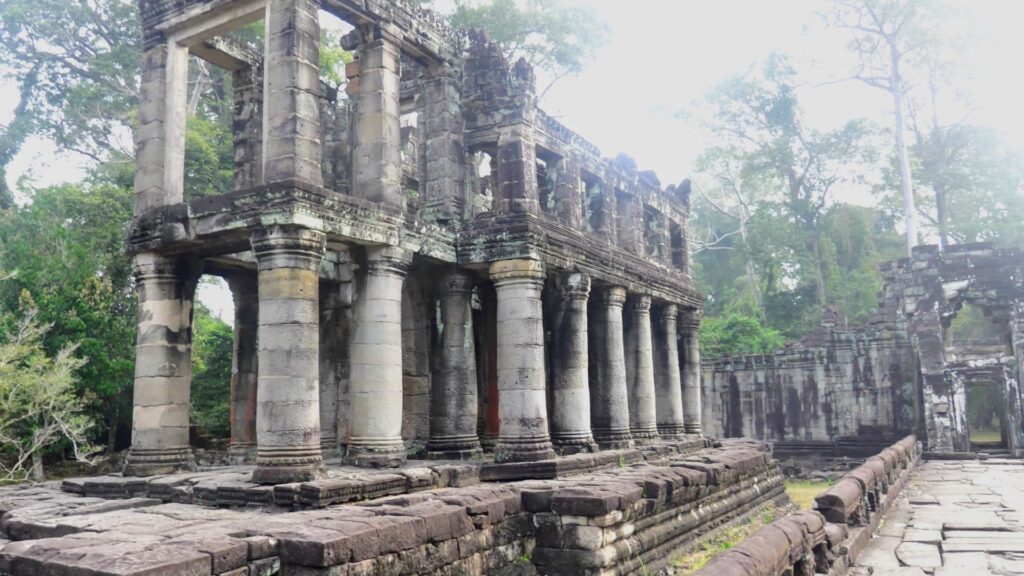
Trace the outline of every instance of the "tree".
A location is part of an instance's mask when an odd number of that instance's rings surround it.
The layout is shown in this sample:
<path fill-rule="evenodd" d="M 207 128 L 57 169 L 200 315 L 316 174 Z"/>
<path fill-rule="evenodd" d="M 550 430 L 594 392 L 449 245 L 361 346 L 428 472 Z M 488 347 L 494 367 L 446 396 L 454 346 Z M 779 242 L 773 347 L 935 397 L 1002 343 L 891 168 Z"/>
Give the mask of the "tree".
<path fill-rule="evenodd" d="M 857 184 L 864 167 L 874 160 L 870 126 L 862 120 L 851 120 L 838 129 L 825 132 L 809 128 L 803 122 L 796 93 L 795 72 L 783 56 L 771 55 L 763 67 L 730 79 L 713 90 L 706 100 L 710 109 L 706 126 L 720 143 L 716 156 L 728 156 L 738 166 L 734 171 L 749 180 L 757 180 L 766 191 L 762 203 L 775 203 L 780 209 L 782 218 L 793 226 L 791 232 L 802 238 L 805 260 L 796 264 L 810 270 L 818 305 L 827 303 L 822 236 L 822 219 L 838 186 Z"/>
<path fill-rule="evenodd" d="M 137 109 L 140 41 L 136 3 L 125 0 L 7 0 L 0 4 L 0 58 L 5 76 L 19 80 L 21 112 L 6 130 L 5 141 L 0 149 L 0 161 L 5 165 L 14 155 L 27 134 L 38 134 L 53 140 L 60 149 L 75 151 L 96 160 L 131 158 L 133 152 L 130 126 Z"/>
<path fill-rule="evenodd" d="M 906 235 L 907 255 L 918 242 L 917 215 L 909 154 L 906 138 L 907 127 L 904 108 L 908 91 L 907 68 L 912 67 L 926 57 L 927 47 L 940 44 L 935 34 L 940 16 L 938 4 L 927 0 L 835 0 L 825 18 L 837 27 L 848 32 L 850 36 L 848 47 L 857 57 L 857 67 L 851 78 L 883 91 L 891 97 L 893 116 L 893 134 L 897 161 Z"/>
<path fill-rule="evenodd" d="M 724 316 L 708 318 L 702 322 L 700 334 L 700 346 L 702 358 L 713 359 L 726 355 L 767 354 L 783 347 L 785 339 L 778 331 L 765 325 L 758 317 L 737 311 L 728 311 Z"/>
<path fill-rule="evenodd" d="M 53 355 L 47 355 L 42 342 L 47 326 L 38 324 L 34 310 L 27 310 L 19 320 L 4 323 L 10 327 L 0 333 L 0 482 L 18 481 L 30 477 L 36 481 L 43 481 L 42 457 L 45 450 L 62 441 L 67 443 L 76 459 L 87 461 L 87 456 L 92 450 L 88 436 L 92 423 L 85 413 L 84 403 L 75 388 L 75 373 L 86 361 L 75 356 L 75 345 L 66 346 Z"/>
<path fill-rule="evenodd" d="M 136 313 L 136 300 L 130 262 L 123 252 L 123 244 L 132 209 L 131 174 L 121 166 L 99 170 L 89 182 L 26 191 L 31 203 L 0 214 L 1 267 L 15 276 L 0 286 L 0 309 L 14 310 L 25 297 L 31 298 L 38 320 L 50 327 L 42 337 L 44 348 L 52 355 L 71 345 L 77 345 L 78 352 L 90 360 L 76 370 L 76 388 L 91 416 L 103 425 L 98 429 L 107 433 L 107 445 L 113 449 L 119 427 L 129 422 L 131 407 L 130 389 L 132 383 Z"/>
<path fill-rule="evenodd" d="M 216 438 L 226 438 L 230 436 L 230 403 L 231 391 L 230 387 L 233 353 L 233 329 L 224 322 L 212 315 L 208 308 L 197 302 L 194 313 L 193 327 L 191 419 L 201 430 Z"/>
<path fill-rule="evenodd" d="M 502 49 L 509 63 L 522 58 L 534 68 L 550 72 L 554 76 L 539 93 L 538 101 L 542 99 L 553 84 L 562 78 L 579 73 L 608 39 L 608 26 L 599 19 L 594 9 L 589 6 L 573 6 L 562 0 L 457 0 L 449 21 L 456 27 L 485 29 Z"/>

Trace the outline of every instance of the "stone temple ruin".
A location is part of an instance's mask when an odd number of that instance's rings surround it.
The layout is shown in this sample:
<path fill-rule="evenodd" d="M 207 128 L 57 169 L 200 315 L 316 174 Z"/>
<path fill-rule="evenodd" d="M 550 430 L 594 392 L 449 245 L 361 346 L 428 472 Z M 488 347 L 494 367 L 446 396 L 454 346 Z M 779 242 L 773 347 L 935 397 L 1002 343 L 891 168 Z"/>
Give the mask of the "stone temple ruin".
<path fill-rule="evenodd" d="M 789 502 L 770 444 L 736 435 L 771 441 L 779 451 L 876 454 L 818 498 L 820 509 L 782 518 L 709 568 L 714 575 L 844 573 L 906 483 L 922 452 L 913 432 L 934 452 L 969 451 L 964 388 L 997 380 L 1007 393 L 1008 450 L 1024 450 L 1017 371 L 1024 357 L 1021 255 L 980 245 L 940 253 L 927 247 L 884 270 L 886 286 L 876 319 L 867 330 L 850 330 L 833 314 L 807 343 L 772 356 L 713 359 L 702 368 L 697 339 L 702 299 L 691 282 L 686 230 L 689 183 L 666 187 L 623 155 L 613 160 L 535 106 L 533 71 L 522 61 L 513 63 L 481 32 L 451 30 L 433 14 L 394 0 L 139 0 L 145 50 L 136 145 L 135 215 L 128 238 L 139 294 L 132 443 L 123 473 L 0 489 L 0 574 L 308 576 L 380 574 L 650 574 L 715 532 Z M 204 273 L 226 278 L 235 302 L 230 445 L 220 465 L 197 461 L 190 443 L 191 321 L 196 284 Z M 185 199 L 188 64 L 191 55 L 232 72 L 235 188 L 227 194 Z M 942 330 L 964 301 L 977 303 L 1005 327 L 1006 341 L 946 347 Z M 319 79 L 320 18 L 325 12 L 352 25 L 342 44 L 353 55 L 343 92 Z M 233 32 L 261 20 L 266 32 L 262 51 L 239 41 Z"/>
<path fill-rule="evenodd" d="M 824 454 L 866 456 L 906 434 L 915 433 L 929 452 L 948 455 L 973 452 L 967 419 L 968 391 L 978 386 L 996 386 L 1003 399 L 1001 448 L 1017 457 L 1024 456 L 1024 429 L 1020 383 L 1024 356 L 1024 255 L 1020 251 L 997 249 L 985 243 L 951 246 L 943 253 L 934 246 L 915 247 L 912 257 L 882 266 L 883 287 L 877 309 L 866 328 L 850 329 L 837 314 L 827 314 L 821 328 L 799 344 L 776 354 L 707 360 L 703 366 L 705 432 L 716 437 L 744 436 L 772 441 L 777 454 Z M 966 303 L 980 308 L 1002 337 L 991 341 L 952 341 L 949 324 Z"/>
<path fill-rule="evenodd" d="M 242 460 L 255 459 L 254 480 L 270 484 L 316 479 L 326 453 L 342 453 L 355 466 L 392 467 L 402 465 L 411 446 L 419 442 L 429 458 L 469 459 L 492 447 L 495 462 L 540 461 L 564 454 L 647 444 L 700 432 L 697 335 L 701 301 L 689 278 L 686 241 L 688 187 L 662 189 L 653 173 L 638 172 L 629 160 L 604 161 L 596 148 L 535 107 L 533 71 L 522 61 L 511 66 L 483 34 L 456 33 L 426 14 L 392 3 L 325 1 L 322 8 L 356 27 L 342 42 L 354 54 L 345 95 L 323 86 L 318 75 L 319 1 L 183 2 L 150 0 L 142 3 L 145 61 L 138 138 L 135 221 L 129 237 L 140 294 L 132 443 L 125 474 L 147 476 L 195 467 L 189 445 L 190 306 L 200 273 L 226 277 L 236 301 L 231 450 Z M 189 53 L 230 69 L 235 80 L 235 191 L 188 202 L 183 199 L 185 96 Z M 259 19 L 266 20 L 266 54 L 253 56 L 224 32 Z"/>

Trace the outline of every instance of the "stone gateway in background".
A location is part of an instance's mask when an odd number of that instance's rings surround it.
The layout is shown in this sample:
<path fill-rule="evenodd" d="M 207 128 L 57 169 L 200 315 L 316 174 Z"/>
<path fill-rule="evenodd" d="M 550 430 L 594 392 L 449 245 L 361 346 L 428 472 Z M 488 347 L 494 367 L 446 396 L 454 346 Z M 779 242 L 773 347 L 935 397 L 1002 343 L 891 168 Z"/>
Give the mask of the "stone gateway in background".
<path fill-rule="evenodd" d="M 541 111 L 535 103 L 533 70 L 523 61 L 508 63 L 497 46 L 481 33 L 452 30 L 430 13 L 396 2 L 333 0 L 141 1 L 145 56 L 138 130 L 135 216 L 129 238 L 140 298 L 134 394 L 133 439 L 124 474 L 143 477 L 195 469 L 189 442 L 190 342 L 193 297 L 201 274 L 224 277 L 235 296 L 235 323 L 230 450 L 236 462 L 255 462 L 252 480 L 264 484 L 311 481 L 324 475 L 324 458 L 338 456 L 359 467 L 402 467 L 409 454 L 435 459 L 476 459 L 487 449 L 497 464 L 548 461 L 561 455 L 648 446 L 701 434 L 698 331 L 701 301 L 691 282 L 686 231 L 689 185 L 662 187 L 654 173 L 638 171 L 629 157 L 605 160 L 594 146 Z M 184 198 L 186 99 L 190 55 L 232 71 L 234 93 L 235 182 L 233 192 L 190 200 Z M 355 27 L 341 42 L 353 55 L 344 92 L 333 91 L 318 77 L 321 9 Z M 262 19 L 266 37 L 263 51 L 236 41 L 231 32 Z"/>
<path fill-rule="evenodd" d="M 1024 400 L 1020 386 L 1024 368 L 1024 253 L 1016 249 L 1002 249 L 980 243 L 951 246 L 941 253 L 936 246 L 917 246 L 912 256 L 881 266 L 883 285 L 877 309 L 866 327 L 849 328 L 839 313 L 827 309 L 819 331 L 773 354 L 705 359 L 703 381 L 706 434 L 722 437 L 749 437 L 772 441 L 777 455 L 866 457 L 911 431 L 922 441 L 927 452 L 938 457 L 973 457 L 972 451 L 1024 457 Z M 991 386 L 1000 402 L 994 415 L 1002 425 L 998 441 L 985 444 L 972 437 L 968 417 L 975 391 Z M 989 339 L 954 340 L 950 325 L 966 304 L 981 309 L 997 337 Z"/>

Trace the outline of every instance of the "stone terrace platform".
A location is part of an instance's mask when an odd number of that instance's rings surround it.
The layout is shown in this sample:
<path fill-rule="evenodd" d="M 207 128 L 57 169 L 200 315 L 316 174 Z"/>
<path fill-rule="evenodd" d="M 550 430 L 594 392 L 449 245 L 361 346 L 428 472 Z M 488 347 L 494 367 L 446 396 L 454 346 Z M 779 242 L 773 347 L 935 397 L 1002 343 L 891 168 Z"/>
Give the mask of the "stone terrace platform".
<path fill-rule="evenodd" d="M 0 574 L 80 576 L 264 575 L 447 574 L 625 574 L 654 569 L 716 527 L 768 506 L 786 501 L 782 477 L 765 444 L 730 440 L 721 446 L 684 454 L 646 449 L 633 464 L 621 459 L 611 467 L 554 479 L 437 487 L 448 464 L 378 473 L 404 479 L 405 493 L 380 498 L 366 491 L 366 501 L 304 509 L 301 486 L 292 502 L 237 506 L 186 504 L 152 497 L 154 486 L 170 483 L 150 480 L 144 496 L 125 478 L 125 492 L 113 499 L 114 478 L 69 481 L 64 488 L 84 490 L 85 495 L 63 490 L 59 482 L 0 489 Z M 193 477 L 171 487 L 182 489 L 191 482 L 193 502 L 204 503 L 204 484 L 240 485 L 246 470 L 235 468 Z M 412 480 L 430 472 L 434 484 L 419 487 Z M 108 491 L 105 497 L 87 496 L 90 490 Z M 188 490 L 171 490 L 163 494 L 184 495 Z M 470 481 L 461 471 L 451 478 Z"/>
<path fill-rule="evenodd" d="M 851 570 L 850 575 L 897 576 L 963 576 L 1024 575 L 1024 463 L 1016 460 L 989 460 L 985 461 L 928 461 L 919 467 L 903 495 L 885 517 L 884 523 Z"/>
<path fill-rule="evenodd" d="M 318 507 L 409 493 L 423 490 L 469 486 L 485 482 L 531 479 L 553 479 L 646 461 L 655 461 L 681 454 L 688 454 L 712 446 L 709 439 L 696 435 L 690 438 L 637 449 L 577 454 L 544 461 L 496 464 L 491 462 L 412 460 L 397 469 L 371 469 L 340 465 L 338 460 L 325 461 L 327 478 L 308 482 L 265 485 L 251 482 L 254 466 L 214 467 L 196 472 L 144 477 L 125 477 L 119 474 L 65 479 L 61 484 L 62 491 L 103 499 L 150 498 L 166 503 L 196 504 L 219 507 L 275 505 L 292 508 Z"/>

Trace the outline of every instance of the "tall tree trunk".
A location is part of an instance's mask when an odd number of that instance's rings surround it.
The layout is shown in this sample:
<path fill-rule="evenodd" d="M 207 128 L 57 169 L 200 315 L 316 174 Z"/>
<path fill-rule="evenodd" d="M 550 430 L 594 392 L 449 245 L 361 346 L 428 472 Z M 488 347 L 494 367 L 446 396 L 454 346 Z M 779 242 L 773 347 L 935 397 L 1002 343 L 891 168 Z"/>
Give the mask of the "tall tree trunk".
<path fill-rule="evenodd" d="M 119 408 L 115 402 L 108 421 L 107 450 L 107 454 L 113 454 L 116 449 L 116 443 L 118 427 L 119 413 Z"/>
<path fill-rule="evenodd" d="M 42 482 L 45 478 L 44 473 L 42 453 L 41 449 L 34 450 L 31 455 L 31 464 L 30 477 L 33 482 Z"/>
<path fill-rule="evenodd" d="M 895 46 L 891 45 L 890 91 L 893 103 L 895 139 L 899 166 L 904 209 L 904 218 L 907 236 L 907 255 L 911 255 L 912 248 L 917 244 L 916 210 L 914 201 L 910 167 L 904 132 L 904 121 L 902 103 L 903 97 L 902 84 L 899 66 L 901 55 Z"/>
<path fill-rule="evenodd" d="M 940 251 L 945 251 L 949 245 L 947 225 L 947 218 L 945 184 L 937 181 L 934 186 L 939 234 Z"/>
<path fill-rule="evenodd" d="M 740 234 L 744 247 L 745 264 L 747 279 L 753 293 L 756 305 L 761 313 L 764 313 L 763 295 L 752 257 L 748 240 L 746 224 L 746 219 L 740 218 Z"/>
<path fill-rule="evenodd" d="M 807 242 L 809 250 L 812 254 L 814 262 L 815 286 L 816 296 L 820 308 L 824 308 L 827 302 L 827 298 L 825 288 L 825 283 L 820 246 L 820 233 L 814 231 Z"/>

